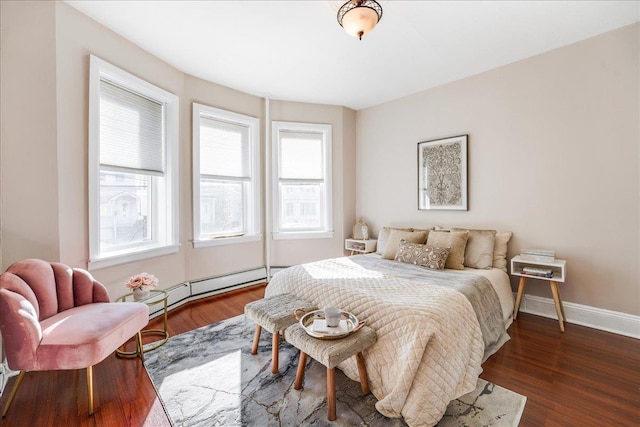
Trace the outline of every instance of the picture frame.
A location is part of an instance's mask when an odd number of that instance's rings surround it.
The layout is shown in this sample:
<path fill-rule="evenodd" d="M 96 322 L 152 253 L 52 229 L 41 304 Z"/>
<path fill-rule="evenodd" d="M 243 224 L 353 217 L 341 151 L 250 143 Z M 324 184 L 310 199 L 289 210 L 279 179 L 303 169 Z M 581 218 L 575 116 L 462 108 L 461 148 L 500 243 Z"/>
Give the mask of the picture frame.
<path fill-rule="evenodd" d="M 467 152 L 468 134 L 420 142 L 418 144 L 418 210 L 468 210 L 467 177 Z"/>

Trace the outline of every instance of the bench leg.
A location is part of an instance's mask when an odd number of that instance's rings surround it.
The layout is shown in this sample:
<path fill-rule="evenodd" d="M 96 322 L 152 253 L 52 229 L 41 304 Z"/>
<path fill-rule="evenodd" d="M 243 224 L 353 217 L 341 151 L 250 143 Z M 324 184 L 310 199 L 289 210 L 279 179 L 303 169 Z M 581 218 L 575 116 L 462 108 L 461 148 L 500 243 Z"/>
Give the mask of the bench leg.
<path fill-rule="evenodd" d="M 328 419 L 330 421 L 336 421 L 336 403 L 335 380 L 335 368 L 327 368 L 327 391 Z"/>
<path fill-rule="evenodd" d="M 252 345 L 251 354 L 255 355 L 257 353 L 259 342 L 261 332 L 261 328 L 262 329 L 260 325 L 256 325 L 256 326 L 253 343 Z"/>
<path fill-rule="evenodd" d="M 279 339 L 280 339 L 278 330 L 273 333 L 272 348 L 272 373 L 274 374 L 278 374 L 279 372 Z"/>
<path fill-rule="evenodd" d="M 356 356 L 357 366 L 358 368 L 361 387 L 362 392 L 366 395 L 370 393 L 368 382 L 368 377 L 365 364 L 364 357 L 362 352 L 358 352 Z"/>
<path fill-rule="evenodd" d="M 299 391 L 302 387 L 302 386 L 307 359 L 307 354 L 301 351 L 300 353 L 299 362 L 297 370 L 296 377 L 294 384 L 294 389 Z"/>

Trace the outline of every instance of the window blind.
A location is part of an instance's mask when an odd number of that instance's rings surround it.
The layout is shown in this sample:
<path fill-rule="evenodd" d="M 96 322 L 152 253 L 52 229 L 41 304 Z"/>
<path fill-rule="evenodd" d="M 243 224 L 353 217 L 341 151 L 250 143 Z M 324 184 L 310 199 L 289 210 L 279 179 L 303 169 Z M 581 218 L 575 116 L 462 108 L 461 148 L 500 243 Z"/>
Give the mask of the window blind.
<path fill-rule="evenodd" d="M 105 80 L 100 80 L 100 165 L 135 173 L 142 171 L 163 176 L 165 163 L 163 109 L 162 104 L 113 84 Z"/>
<path fill-rule="evenodd" d="M 281 131 L 280 136 L 280 178 L 285 179 L 323 179 L 323 136 L 319 133 L 305 133 Z"/>
<path fill-rule="evenodd" d="M 250 132 L 248 126 L 202 117 L 200 121 L 200 174 L 225 177 L 246 178 L 251 178 L 251 164 L 249 136 Z"/>

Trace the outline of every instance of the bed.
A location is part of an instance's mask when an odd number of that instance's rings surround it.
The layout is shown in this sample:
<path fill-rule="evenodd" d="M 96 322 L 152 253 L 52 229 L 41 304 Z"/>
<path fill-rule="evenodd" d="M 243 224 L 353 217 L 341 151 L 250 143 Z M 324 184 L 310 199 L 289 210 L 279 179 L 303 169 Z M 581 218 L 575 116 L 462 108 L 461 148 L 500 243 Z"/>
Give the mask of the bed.
<path fill-rule="evenodd" d="M 371 391 L 378 400 L 375 408 L 383 415 L 394 418 L 401 417 L 411 426 L 433 426 L 440 420 L 450 401 L 475 389 L 482 362 L 501 347 L 509 338 L 505 330 L 511 322 L 513 298 L 507 274 L 500 268 L 476 269 L 471 268 L 434 270 L 373 254 L 329 259 L 291 267 L 274 274 L 264 294 L 270 296 L 282 293 L 290 293 L 322 307 L 336 306 L 354 314 L 378 332 L 378 341 L 365 352 L 365 356 Z M 351 359 L 338 366 L 349 377 L 358 381 L 357 367 Z"/>

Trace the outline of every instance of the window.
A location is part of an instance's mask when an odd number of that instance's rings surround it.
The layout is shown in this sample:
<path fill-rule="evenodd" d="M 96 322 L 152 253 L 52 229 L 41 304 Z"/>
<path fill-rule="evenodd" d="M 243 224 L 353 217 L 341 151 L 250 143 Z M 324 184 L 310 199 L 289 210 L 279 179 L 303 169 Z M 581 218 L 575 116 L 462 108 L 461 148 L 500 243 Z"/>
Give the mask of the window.
<path fill-rule="evenodd" d="M 140 79 L 92 55 L 90 61 L 89 152 L 89 182 L 90 268 L 94 269 L 165 254 L 178 252 L 177 150 L 178 120 L 178 97 Z"/>
<path fill-rule="evenodd" d="M 198 247 L 260 240 L 259 158 L 259 120 L 255 118 L 193 103 L 193 134 L 194 208 L 194 247 Z"/>
<path fill-rule="evenodd" d="M 273 121 L 273 168 L 274 184 L 273 188 L 274 234 L 274 239 L 295 238 L 321 238 L 333 236 L 332 224 L 331 187 L 331 125 L 280 122 Z"/>

